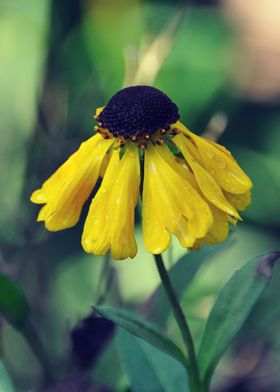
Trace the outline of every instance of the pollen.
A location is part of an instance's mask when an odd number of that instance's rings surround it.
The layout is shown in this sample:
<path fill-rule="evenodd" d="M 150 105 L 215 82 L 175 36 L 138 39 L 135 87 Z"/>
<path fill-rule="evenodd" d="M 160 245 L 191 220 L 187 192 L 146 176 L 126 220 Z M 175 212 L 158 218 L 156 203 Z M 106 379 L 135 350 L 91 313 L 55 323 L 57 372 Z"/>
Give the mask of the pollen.
<path fill-rule="evenodd" d="M 140 137 L 144 136 L 147 141 L 152 135 L 159 130 L 168 130 L 171 124 L 176 123 L 180 117 L 176 104 L 165 94 L 156 88 L 148 86 L 131 86 L 123 89 L 116 93 L 109 101 L 98 117 L 98 121 L 101 123 L 101 127 L 108 130 L 114 137 L 122 136 L 126 139 L 130 139 L 135 141 Z"/>

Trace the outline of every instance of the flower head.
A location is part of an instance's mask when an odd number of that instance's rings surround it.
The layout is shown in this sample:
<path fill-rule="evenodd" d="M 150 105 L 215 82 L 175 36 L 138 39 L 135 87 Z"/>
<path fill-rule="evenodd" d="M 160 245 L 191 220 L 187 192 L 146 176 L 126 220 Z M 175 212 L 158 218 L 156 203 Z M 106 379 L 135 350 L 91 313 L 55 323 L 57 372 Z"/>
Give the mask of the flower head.
<path fill-rule="evenodd" d="M 241 219 L 238 210 L 244 210 L 250 203 L 251 180 L 241 169 L 228 150 L 216 143 L 196 135 L 189 131 L 179 120 L 178 108 L 164 93 L 152 87 L 144 86 L 136 86 L 123 89 L 114 95 L 104 108 L 97 109 L 95 118 L 98 122 L 95 135 L 81 144 L 80 148 L 30 197 L 32 202 L 44 205 L 39 212 L 38 221 L 44 221 L 47 230 L 56 231 L 72 227 L 78 222 L 83 205 L 89 197 L 99 177 L 103 177 L 101 184 L 91 203 L 84 227 L 82 238 L 82 246 L 86 252 L 102 255 L 110 251 L 114 259 L 123 259 L 136 256 L 137 246 L 134 235 L 134 210 L 139 198 L 141 178 L 143 175 L 142 212 L 143 240 L 148 251 L 155 254 L 163 252 L 169 245 L 172 233 L 177 236 L 182 246 L 189 248 L 198 248 L 204 243 L 210 245 L 223 241 L 228 235 L 229 223 L 235 223 Z M 143 174 L 140 175 L 140 165 L 143 161 Z"/>

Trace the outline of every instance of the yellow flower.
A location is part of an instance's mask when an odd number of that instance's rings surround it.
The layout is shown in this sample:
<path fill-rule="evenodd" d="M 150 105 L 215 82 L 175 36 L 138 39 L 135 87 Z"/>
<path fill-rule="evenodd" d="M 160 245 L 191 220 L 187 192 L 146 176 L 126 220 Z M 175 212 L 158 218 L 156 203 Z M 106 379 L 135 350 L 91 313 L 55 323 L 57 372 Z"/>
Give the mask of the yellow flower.
<path fill-rule="evenodd" d="M 82 237 L 82 246 L 86 252 L 102 256 L 109 250 L 114 259 L 123 259 L 136 256 L 137 246 L 134 235 L 134 211 L 141 192 L 142 202 L 142 221 L 144 242 L 148 251 L 154 254 L 160 253 L 168 248 L 172 234 L 177 236 L 182 246 L 188 248 L 198 248 L 204 243 L 211 245 L 225 240 L 228 234 L 229 221 L 234 224 L 241 219 L 238 210 L 244 210 L 250 203 L 250 195 L 251 181 L 239 166 L 228 150 L 214 142 L 195 135 L 179 122 L 178 108 L 164 93 L 152 87 L 144 86 L 127 87 L 115 94 L 104 108 L 97 109 L 95 117 L 99 123 L 94 136 L 82 143 L 80 147 L 31 197 L 32 202 L 44 205 L 39 212 L 38 221 L 44 221 L 47 230 L 56 231 L 72 227 L 78 222 L 83 205 L 96 185 L 98 179 L 102 176 L 102 182 L 93 199 L 86 220 Z"/>

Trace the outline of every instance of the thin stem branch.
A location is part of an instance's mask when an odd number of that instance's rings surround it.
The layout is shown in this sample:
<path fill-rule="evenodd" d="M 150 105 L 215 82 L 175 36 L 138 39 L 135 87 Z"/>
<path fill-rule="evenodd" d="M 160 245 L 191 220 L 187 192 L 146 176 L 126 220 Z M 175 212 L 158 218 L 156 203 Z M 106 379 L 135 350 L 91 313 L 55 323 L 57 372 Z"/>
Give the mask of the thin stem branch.
<path fill-rule="evenodd" d="M 190 387 L 193 392 L 202 392 L 202 388 L 200 378 L 195 349 L 193 340 L 189 326 L 184 314 L 180 305 L 173 287 L 168 274 L 165 268 L 161 254 L 154 256 L 159 274 L 166 293 L 170 302 L 174 316 L 181 333 L 186 350 L 188 354 L 189 363 L 188 372 L 189 370 Z"/>

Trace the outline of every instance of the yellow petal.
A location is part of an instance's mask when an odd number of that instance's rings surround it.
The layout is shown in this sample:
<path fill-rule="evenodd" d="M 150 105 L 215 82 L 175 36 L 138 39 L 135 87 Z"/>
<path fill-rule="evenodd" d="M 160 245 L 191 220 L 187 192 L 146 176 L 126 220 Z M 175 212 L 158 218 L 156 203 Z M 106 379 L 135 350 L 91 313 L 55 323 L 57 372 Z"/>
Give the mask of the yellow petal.
<path fill-rule="evenodd" d="M 196 145 L 205 169 L 209 171 L 213 176 L 220 187 L 226 191 L 235 194 L 242 194 L 251 189 L 252 183 L 249 177 L 243 171 L 227 149 L 217 143 L 208 140 L 202 137 L 196 135 L 184 128 L 183 129 L 186 136 L 188 136 Z M 181 129 L 181 123 L 178 128 Z"/>
<path fill-rule="evenodd" d="M 128 148 L 120 162 L 119 175 L 116 177 L 114 186 L 110 198 L 109 213 L 111 217 L 111 225 L 110 229 L 111 237 L 111 242 L 110 251 L 113 258 L 118 259 L 124 259 L 128 257 L 134 257 L 137 252 L 137 246 L 134 235 L 134 211 L 139 197 L 140 175 L 140 169 L 138 151 L 137 147 L 133 145 L 132 149 Z"/>
<path fill-rule="evenodd" d="M 144 186 L 143 193 L 143 235 L 145 245 L 149 252 L 156 253 L 160 253 L 168 247 L 170 239 L 170 233 L 174 233 L 179 239 L 182 245 L 188 247 L 192 246 L 196 238 L 204 236 L 212 223 L 212 216 L 208 205 L 199 195 L 191 185 L 178 173 L 174 169 L 170 164 L 172 159 L 177 162 L 165 145 L 154 147 L 150 144 L 145 152 Z"/>
<path fill-rule="evenodd" d="M 35 190 L 32 194 L 30 198 L 31 201 L 36 204 L 42 204 L 46 203 L 47 199 L 46 198 L 46 194 L 42 189 Z"/>
<path fill-rule="evenodd" d="M 56 231 L 68 228 L 74 226 L 79 219 L 82 207 L 89 196 L 97 181 L 101 164 L 105 154 L 112 143 L 112 140 L 106 140 L 97 135 L 82 144 L 79 150 L 70 157 L 43 185 L 41 190 L 36 191 L 32 198 L 41 203 L 46 203 L 39 215 L 37 220 L 44 220 L 46 228 L 51 231 Z"/>
<path fill-rule="evenodd" d="M 90 207 L 85 223 L 82 238 L 82 246 L 86 252 L 101 255 L 105 254 L 109 248 L 109 234 L 108 234 L 110 222 L 110 218 L 108 212 L 108 201 L 111 190 L 114 183 L 117 172 L 119 160 L 119 150 L 113 150 L 109 164 L 100 187 L 92 201 Z"/>
<path fill-rule="evenodd" d="M 190 183 L 194 186 L 194 185 L 196 181 L 193 174 L 190 170 L 185 160 L 173 155 L 168 149 L 165 145 L 158 147 L 158 152 L 162 157 L 173 169 Z"/>
<path fill-rule="evenodd" d="M 221 189 L 214 179 L 195 159 L 190 153 L 187 147 L 185 140 L 185 135 L 179 134 L 173 139 L 175 144 L 179 147 L 187 162 L 191 168 L 194 174 L 198 184 L 202 192 L 207 199 L 214 205 L 218 208 L 227 213 L 233 216 L 238 219 L 241 219 L 238 213 L 234 207 L 230 204 L 224 195 Z"/>
<path fill-rule="evenodd" d="M 243 211 L 250 205 L 251 201 L 251 193 L 252 192 L 248 191 L 246 193 L 238 195 L 237 194 L 233 194 L 226 192 L 225 194 L 227 198 L 233 206 L 237 209 L 241 211 Z"/>
<path fill-rule="evenodd" d="M 222 242 L 227 238 L 229 230 L 229 222 L 236 224 L 236 219 L 228 215 L 210 203 L 209 205 L 214 219 L 213 223 L 206 235 L 204 239 L 197 239 L 194 245 L 193 249 L 199 250 L 203 243 L 205 243 L 208 245 L 212 245 L 217 243 Z M 184 160 L 179 158 L 175 158 L 177 162 L 184 170 L 183 174 L 193 186 L 199 193 L 203 197 L 204 197 L 200 190 L 198 185 L 195 180 L 194 176 L 189 170 Z M 241 204 L 242 202 L 245 210 L 245 202 L 247 204 L 249 195 L 238 195 L 241 199 L 236 200 L 235 196 L 237 195 L 226 194 L 226 196 L 233 206 L 237 208 L 237 209 L 241 209 Z M 250 192 L 247 193 L 250 194 Z"/>
<path fill-rule="evenodd" d="M 213 206 L 212 205 L 211 209 L 214 220 L 212 225 L 210 229 L 206 235 L 204 241 L 207 245 L 213 245 L 217 243 L 223 242 L 227 237 L 229 232 L 229 226 L 228 217 L 226 213 Z"/>
<path fill-rule="evenodd" d="M 169 246 L 170 240 L 170 235 L 166 227 L 162 211 L 166 206 L 163 207 L 163 202 L 160 188 L 158 187 L 156 175 L 152 160 L 149 153 L 149 147 L 145 154 L 144 182 L 143 187 L 142 212 L 143 237 L 145 245 L 148 251 L 148 252 L 156 254 L 162 253 Z"/>
<path fill-rule="evenodd" d="M 107 169 L 110 159 L 111 155 L 111 153 L 107 152 L 109 153 L 105 153 L 107 154 L 105 155 L 100 168 L 100 174 L 99 172 L 100 177 L 102 177 L 103 178 Z"/>
<path fill-rule="evenodd" d="M 47 207 L 46 205 L 44 206 L 40 209 L 37 219 L 37 222 L 44 221 L 45 219 L 46 207 Z"/>
<path fill-rule="evenodd" d="M 140 172 L 138 152 L 136 146 L 129 146 L 121 160 L 119 157 L 119 150 L 113 151 L 109 164 L 100 188 L 92 202 L 85 224 L 82 239 L 82 245 L 86 252 L 102 255 L 110 250 L 112 257 L 116 259 L 123 259 L 136 256 L 137 251 L 137 246 L 134 235 L 134 210 L 138 200 L 139 195 L 140 177 Z"/>
<path fill-rule="evenodd" d="M 90 138 L 81 144 L 78 150 L 71 155 L 43 184 L 41 188 L 33 192 L 30 199 L 33 203 L 40 204 L 45 204 L 48 200 L 52 198 L 53 194 L 59 191 L 64 184 L 71 179 L 80 168 L 83 163 L 89 156 L 92 152 L 96 145 L 103 140 L 102 136 L 98 134 Z"/>
<path fill-rule="evenodd" d="M 102 111 L 103 111 L 104 107 L 99 107 L 101 108 L 96 108 L 96 111 L 95 116 L 98 117 Z"/>
<path fill-rule="evenodd" d="M 212 216 L 208 205 L 201 197 L 191 184 L 178 174 L 174 161 L 173 166 L 167 165 L 167 160 L 162 158 L 164 157 L 171 156 L 175 160 L 166 146 L 162 145 L 156 149 L 159 158 L 159 167 L 161 171 L 161 176 L 163 179 L 168 190 L 169 187 L 169 193 L 173 195 L 174 201 L 182 215 L 188 220 L 188 229 L 191 236 L 198 237 L 202 237 L 211 225 L 212 221 Z"/>

